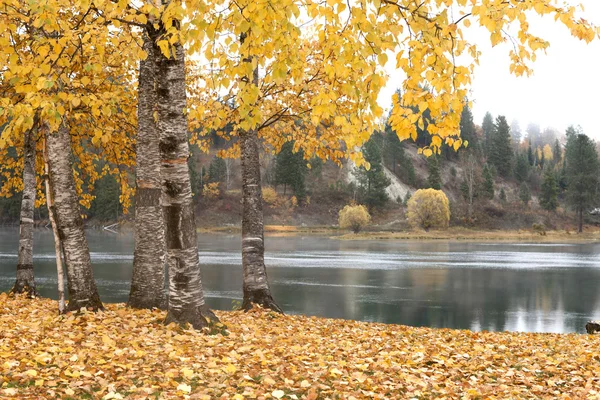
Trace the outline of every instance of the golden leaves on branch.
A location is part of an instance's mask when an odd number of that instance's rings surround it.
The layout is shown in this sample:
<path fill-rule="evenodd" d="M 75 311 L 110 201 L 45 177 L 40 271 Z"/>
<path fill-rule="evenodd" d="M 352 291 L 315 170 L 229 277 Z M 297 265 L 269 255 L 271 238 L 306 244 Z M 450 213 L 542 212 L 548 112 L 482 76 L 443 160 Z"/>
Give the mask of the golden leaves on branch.
<path fill-rule="evenodd" d="M 131 399 L 157 398 L 174 399 L 184 398 L 201 399 L 228 398 L 233 399 L 422 398 L 595 398 L 599 395 L 600 377 L 597 368 L 600 335 L 469 332 L 465 330 L 419 328 L 289 315 L 283 316 L 257 309 L 250 312 L 219 312 L 219 317 L 228 327 L 228 337 L 163 325 L 164 311 L 130 310 L 119 304 L 108 304 L 105 312 L 57 316 L 52 300 L 16 298 L 1 294 L 0 302 L 0 397 Z"/>

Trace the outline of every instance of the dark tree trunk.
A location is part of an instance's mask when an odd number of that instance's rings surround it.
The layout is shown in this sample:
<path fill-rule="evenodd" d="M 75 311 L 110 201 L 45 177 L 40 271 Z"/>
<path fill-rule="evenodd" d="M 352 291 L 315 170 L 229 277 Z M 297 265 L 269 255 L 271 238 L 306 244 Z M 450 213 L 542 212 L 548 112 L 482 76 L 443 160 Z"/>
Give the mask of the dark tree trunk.
<path fill-rule="evenodd" d="M 243 301 L 242 308 L 246 310 L 251 309 L 254 303 L 278 312 L 282 312 L 281 308 L 273 301 L 268 281 L 266 269 L 264 262 L 264 230 L 262 196 L 260 174 L 258 137 L 256 131 L 248 131 L 240 135 L 242 174 L 243 213 L 242 220 L 242 253 L 243 275 Z"/>
<path fill-rule="evenodd" d="M 64 121 L 57 131 L 48 134 L 47 141 L 49 172 L 49 176 L 54 204 L 56 223 L 59 236 L 63 246 L 68 282 L 69 301 L 67 307 L 67 311 L 79 310 L 82 306 L 95 311 L 103 308 L 95 284 L 87 240 L 85 234 L 78 201 L 73 173 L 73 164 L 71 148 L 71 138 Z"/>
<path fill-rule="evenodd" d="M 583 207 L 580 207 L 578 211 L 579 214 L 578 219 L 578 233 L 582 233 L 583 231 Z"/>
<path fill-rule="evenodd" d="M 35 162 L 36 158 L 35 145 L 35 139 L 37 119 L 35 120 L 34 126 L 25 133 L 24 145 L 23 189 L 20 216 L 19 249 L 18 254 L 18 262 L 16 270 L 16 281 L 12 291 L 14 293 L 25 293 L 30 297 L 34 297 L 37 295 L 34 277 L 33 262 L 33 240 L 34 218 L 36 187 Z"/>
<path fill-rule="evenodd" d="M 154 115 L 158 101 L 156 86 L 158 70 L 157 58 L 159 54 L 152 39 L 145 34 L 144 39 L 144 49 L 149 56 L 140 62 L 138 93 L 138 130 L 136 148 L 136 185 L 135 208 L 135 243 L 132 280 L 129 301 L 129 306 L 136 308 L 166 308 L 165 281 L 165 242 L 164 223 L 160 201 L 161 191 L 159 142 L 160 136 L 157 122 Z"/>
<path fill-rule="evenodd" d="M 162 203 L 165 225 L 166 249 L 169 280 L 169 296 L 167 322 L 175 322 L 181 324 L 190 323 L 195 329 L 208 325 L 207 319 L 217 319 L 205 304 L 201 279 L 193 201 L 188 163 L 189 152 L 186 107 L 185 61 L 184 50 L 181 45 L 175 44 L 176 53 L 170 60 L 161 55 L 159 65 L 159 89 L 158 93 L 162 195 Z"/>

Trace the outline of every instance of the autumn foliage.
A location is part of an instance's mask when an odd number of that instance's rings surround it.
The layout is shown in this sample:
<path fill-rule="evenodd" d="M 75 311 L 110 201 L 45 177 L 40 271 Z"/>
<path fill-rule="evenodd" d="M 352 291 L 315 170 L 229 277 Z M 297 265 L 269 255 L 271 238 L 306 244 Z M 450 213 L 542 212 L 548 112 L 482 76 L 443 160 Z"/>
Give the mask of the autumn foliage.
<path fill-rule="evenodd" d="M 408 202 L 407 218 L 409 223 L 415 228 L 421 228 L 427 230 L 431 228 L 444 228 L 448 227 L 450 216 L 449 203 L 447 197 L 442 190 L 428 189 L 421 189 L 416 191 Z"/>
<path fill-rule="evenodd" d="M 353 233 L 357 233 L 370 222 L 371 218 L 366 207 L 362 205 L 346 205 L 339 213 L 339 224 L 340 228 L 345 229 L 352 229 Z"/>
<path fill-rule="evenodd" d="M 1 294 L 0 302 L 0 398 L 126 399 L 255 399 L 328 399 L 491 398 L 500 399 L 533 398 L 567 398 L 592 399 L 598 396 L 598 352 L 600 335 L 471 332 L 466 330 L 434 329 L 278 314 L 258 309 L 247 312 L 218 312 L 218 316 L 227 326 L 227 330 L 213 335 L 162 323 L 166 313 L 156 310 L 131 310 L 120 304 L 107 304 L 104 312 L 57 316 L 54 301 L 43 299 L 32 300 Z"/>

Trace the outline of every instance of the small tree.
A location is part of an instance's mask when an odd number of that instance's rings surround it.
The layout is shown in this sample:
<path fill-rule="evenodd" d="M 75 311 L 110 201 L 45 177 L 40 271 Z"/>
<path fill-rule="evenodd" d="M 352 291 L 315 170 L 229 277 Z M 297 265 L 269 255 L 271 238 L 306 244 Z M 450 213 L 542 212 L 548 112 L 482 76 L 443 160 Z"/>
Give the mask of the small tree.
<path fill-rule="evenodd" d="M 439 161 L 437 155 L 433 155 L 428 158 L 428 171 L 429 169 L 428 184 L 429 188 L 435 189 L 437 190 L 441 190 L 442 183 L 439 166 Z"/>
<path fill-rule="evenodd" d="M 448 199 L 442 190 L 428 189 L 421 189 L 416 191 L 408 202 L 408 211 L 407 209 L 408 222 L 415 228 L 422 228 L 428 230 L 433 227 L 442 228 L 448 227 L 450 216 L 450 212 Z"/>
<path fill-rule="evenodd" d="M 208 181 L 211 183 L 219 182 L 224 182 L 226 178 L 227 172 L 225 161 L 224 159 L 219 157 L 215 156 L 211 162 L 209 166 L 208 175 Z"/>
<path fill-rule="evenodd" d="M 567 142 L 565 154 L 567 191 L 567 199 L 572 208 L 576 211 L 578 219 L 578 232 L 583 232 L 583 214 L 586 209 L 595 205 L 598 182 L 598 173 L 600 166 L 596 149 L 595 144 L 588 136 L 571 127 L 567 132 Z"/>
<path fill-rule="evenodd" d="M 529 168 L 530 168 L 527 157 L 524 153 L 519 154 L 516 160 L 514 171 L 514 176 L 516 180 L 520 183 L 526 181 L 528 177 L 529 173 Z"/>
<path fill-rule="evenodd" d="M 520 187 L 520 191 L 519 196 L 521 201 L 527 206 L 529 202 L 530 200 L 531 202 L 531 193 L 529 187 L 526 183 L 522 183 Z"/>
<path fill-rule="evenodd" d="M 554 211 L 558 206 L 558 192 L 559 190 L 557 181 L 554 172 L 548 169 L 545 173 L 544 178 L 541 189 L 540 202 L 540 206 L 544 209 L 548 211 Z"/>
<path fill-rule="evenodd" d="M 485 164 L 483 170 L 483 190 L 484 196 L 490 200 L 494 198 L 494 186 L 493 175 L 491 170 L 488 164 Z"/>
<path fill-rule="evenodd" d="M 500 194 L 499 197 L 501 201 L 505 202 L 507 198 L 506 199 L 506 194 L 504 188 L 501 188 Z"/>
<path fill-rule="evenodd" d="M 491 143 L 491 148 L 488 149 L 488 157 L 490 161 L 496 168 L 500 176 L 505 177 L 509 176 L 511 171 L 512 145 L 509 126 L 504 116 L 498 116 L 494 126 L 494 132 Z"/>
<path fill-rule="evenodd" d="M 288 185 L 292 189 L 293 193 L 298 199 L 302 200 L 306 197 L 305 176 L 308 169 L 306 160 L 304 160 L 304 153 L 301 149 L 295 152 L 294 151 L 294 142 L 286 142 L 282 147 L 276 157 L 275 184 L 284 184 L 284 195 L 286 194 Z"/>
<path fill-rule="evenodd" d="M 361 229 L 369 223 L 371 218 L 369 213 L 366 207 L 362 205 L 346 205 L 339 213 L 339 224 L 340 228 L 345 229 L 352 229 L 353 233 L 358 233 Z"/>
<path fill-rule="evenodd" d="M 355 169 L 354 173 L 358 182 L 358 187 L 359 201 L 367 205 L 368 209 L 372 211 L 376 207 L 382 207 L 388 200 L 386 189 L 392 182 L 385 174 L 382 162 L 381 152 L 376 141 L 376 135 L 363 145 L 362 152 L 366 161 L 371 165 L 368 170 L 363 166 Z"/>

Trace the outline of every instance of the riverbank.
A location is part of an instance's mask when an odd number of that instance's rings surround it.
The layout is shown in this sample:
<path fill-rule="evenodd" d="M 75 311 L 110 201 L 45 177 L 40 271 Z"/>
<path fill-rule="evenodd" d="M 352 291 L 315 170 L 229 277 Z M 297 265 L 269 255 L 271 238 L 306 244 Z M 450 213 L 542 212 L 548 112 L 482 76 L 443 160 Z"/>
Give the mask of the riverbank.
<path fill-rule="evenodd" d="M 265 225 L 265 234 L 271 236 L 285 236 L 302 235 L 327 236 L 333 239 L 348 240 L 440 240 L 479 241 L 524 242 L 537 242 L 541 243 L 548 242 L 558 243 L 567 242 L 583 242 L 600 241 L 600 230 L 593 228 L 588 228 L 581 234 L 571 231 L 556 231 L 550 230 L 542 232 L 537 232 L 533 230 L 480 230 L 461 227 L 452 227 L 444 230 L 418 231 L 401 231 L 379 230 L 372 228 L 356 234 L 340 229 L 335 226 L 303 226 L 281 225 Z M 204 227 L 198 229 L 198 233 L 241 233 L 241 227 L 236 225 L 228 226 Z"/>
<path fill-rule="evenodd" d="M 83 399 L 147 398 L 176 399 L 182 398 L 209 399 L 281 398 L 285 399 L 368 398 L 388 399 L 419 398 L 599 398 L 600 376 L 598 349 L 600 345 L 600 335 L 496 333 L 410 327 L 289 315 L 283 316 L 260 310 L 249 312 L 217 312 L 221 320 L 227 327 L 227 335 L 211 335 L 161 324 L 165 314 L 160 311 L 132 311 L 119 304 L 107 304 L 105 313 L 57 316 L 55 303 L 45 299 L 29 300 L 0 294 L 0 397 Z"/>

